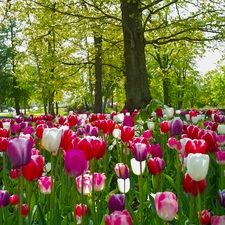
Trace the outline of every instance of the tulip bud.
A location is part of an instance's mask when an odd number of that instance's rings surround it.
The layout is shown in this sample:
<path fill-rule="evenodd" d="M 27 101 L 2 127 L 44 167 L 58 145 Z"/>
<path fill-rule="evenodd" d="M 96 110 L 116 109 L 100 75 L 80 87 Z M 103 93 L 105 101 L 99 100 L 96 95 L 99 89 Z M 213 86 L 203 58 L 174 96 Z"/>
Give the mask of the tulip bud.
<path fill-rule="evenodd" d="M 7 190 L 0 190 L 0 208 L 5 207 L 9 204 L 10 200 L 10 198 L 9 194 Z"/>

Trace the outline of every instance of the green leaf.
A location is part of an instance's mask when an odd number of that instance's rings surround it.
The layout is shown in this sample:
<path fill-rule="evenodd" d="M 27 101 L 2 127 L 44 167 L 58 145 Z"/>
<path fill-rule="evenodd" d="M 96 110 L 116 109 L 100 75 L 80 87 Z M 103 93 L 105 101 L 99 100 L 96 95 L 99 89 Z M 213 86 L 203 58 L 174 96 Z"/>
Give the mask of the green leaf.
<path fill-rule="evenodd" d="M 165 105 L 160 101 L 156 99 L 152 99 L 148 105 L 147 105 L 146 109 L 148 113 L 149 114 L 150 114 L 159 108 L 165 109 Z"/>
<path fill-rule="evenodd" d="M 42 211 L 39 204 L 37 205 L 38 219 L 38 224 L 41 225 L 46 225 L 46 222 Z"/>

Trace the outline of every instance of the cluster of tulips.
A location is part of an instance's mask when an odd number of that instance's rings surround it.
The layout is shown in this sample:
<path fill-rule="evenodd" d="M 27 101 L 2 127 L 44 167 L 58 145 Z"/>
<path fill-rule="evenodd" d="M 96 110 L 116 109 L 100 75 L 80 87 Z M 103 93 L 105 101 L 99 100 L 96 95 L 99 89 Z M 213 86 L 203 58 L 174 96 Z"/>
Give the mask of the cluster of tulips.
<path fill-rule="evenodd" d="M 177 111 L 164 105 L 158 101 L 153 100 L 145 110 L 138 110 L 132 113 L 125 111 L 120 113 L 114 112 L 108 115 L 104 114 L 76 114 L 72 112 L 67 116 L 58 116 L 54 119 L 52 115 L 35 116 L 31 115 L 25 117 L 22 113 L 14 119 L 0 119 L 0 146 L 1 156 L 0 160 L 2 164 L 0 186 L 0 224 L 10 225 L 35 224 L 65 225 L 70 224 L 118 225 L 145 224 L 216 225 L 225 225 L 225 183 L 224 179 L 225 159 L 225 116 L 220 110 L 208 110 L 204 113 L 197 110 L 192 110 L 188 112 Z"/>

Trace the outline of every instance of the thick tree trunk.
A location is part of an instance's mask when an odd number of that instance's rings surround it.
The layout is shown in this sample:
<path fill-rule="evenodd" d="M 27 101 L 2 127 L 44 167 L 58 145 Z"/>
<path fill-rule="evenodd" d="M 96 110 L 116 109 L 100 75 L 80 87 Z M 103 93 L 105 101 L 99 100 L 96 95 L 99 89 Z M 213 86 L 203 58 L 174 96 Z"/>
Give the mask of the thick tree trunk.
<path fill-rule="evenodd" d="M 133 0 L 121 0 L 122 19 L 124 40 L 124 52 L 126 72 L 126 99 L 125 108 L 130 111 L 143 108 L 149 103 L 151 99 L 148 76 L 146 66 L 145 49 L 145 41 L 143 33 L 141 13 L 139 10 L 139 1 Z"/>
<path fill-rule="evenodd" d="M 95 100 L 94 113 L 102 113 L 102 61 L 101 57 L 102 51 L 102 38 L 100 34 L 95 33 L 94 35 L 94 39 L 96 51 L 95 62 L 95 79 L 96 77 L 95 84 Z"/>

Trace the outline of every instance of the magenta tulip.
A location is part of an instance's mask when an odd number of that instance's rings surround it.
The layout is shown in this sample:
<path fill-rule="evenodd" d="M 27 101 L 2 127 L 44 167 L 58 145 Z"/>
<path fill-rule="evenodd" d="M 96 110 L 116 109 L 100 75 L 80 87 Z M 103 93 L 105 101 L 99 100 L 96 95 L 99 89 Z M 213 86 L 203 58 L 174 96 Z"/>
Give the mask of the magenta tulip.
<path fill-rule="evenodd" d="M 68 175 L 72 177 L 77 177 L 79 176 L 87 170 L 88 166 L 88 164 L 85 156 L 83 151 L 76 150 L 70 149 L 72 150 L 67 151 L 65 155 L 65 160 L 64 167 Z"/>
<path fill-rule="evenodd" d="M 221 165 L 225 165 L 225 152 L 223 151 L 217 151 L 216 154 L 216 162 Z"/>
<path fill-rule="evenodd" d="M 157 193 L 156 193 L 154 201 L 155 203 L 156 211 L 159 217 L 165 221 L 172 221 L 175 217 L 178 210 L 178 204 L 175 193 L 169 192 L 159 192 Z"/>
<path fill-rule="evenodd" d="M 119 211 L 115 211 L 109 215 L 105 215 L 105 219 L 106 225 L 132 225 L 132 222 L 131 217 L 128 211 L 126 210 L 121 211 L 123 212 Z"/>
<path fill-rule="evenodd" d="M 27 165 L 29 162 L 31 158 L 31 152 L 33 143 L 31 139 L 29 138 L 21 137 L 17 137 L 10 140 L 9 139 L 8 145 L 7 154 L 10 161 L 14 167 L 18 167 Z"/>

